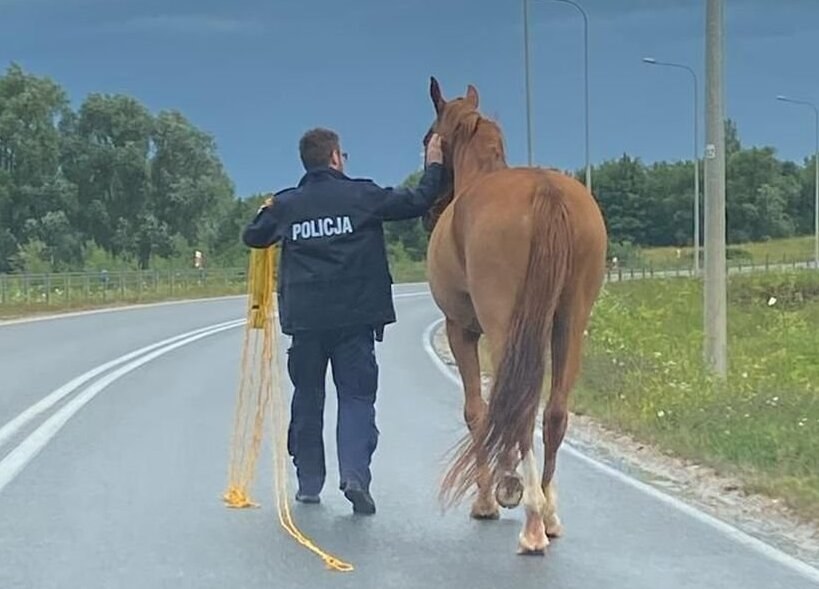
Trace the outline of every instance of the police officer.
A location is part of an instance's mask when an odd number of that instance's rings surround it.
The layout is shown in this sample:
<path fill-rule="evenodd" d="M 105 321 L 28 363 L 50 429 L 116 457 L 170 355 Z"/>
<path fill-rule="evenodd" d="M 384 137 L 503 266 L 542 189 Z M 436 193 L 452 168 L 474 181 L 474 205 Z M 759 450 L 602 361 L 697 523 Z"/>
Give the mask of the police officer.
<path fill-rule="evenodd" d="M 375 514 L 375 504 L 370 493 L 370 465 L 379 434 L 375 421 L 375 405 L 379 371 L 374 351 L 374 341 L 381 341 L 384 326 L 396 321 L 382 222 L 414 218 L 425 214 L 442 190 L 443 169 L 440 139 L 435 135 L 428 143 L 425 172 L 416 190 L 383 188 L 368 179 L 351 179 L 343 173 L 346 156 L 334 131 L 319 128 L 307 132 L 299 142 L 300 157 L 306 171 L 296 187 L 281 191 L 265 203 L 243 233 L 243 242 L 250 247 L 262 248 L 281 243 L 278 295 L 280 320 L 283 332 L 293 337 L 286 364 L 294 387 L 287 447 L 296 467 L 298 482 L 297 501 L 317 504 L 326 478 L 323 433 L 326 370 L 329 361 L 338 396 L 337 441 L 341 491 L 352 504 L 354 513 Z"/>

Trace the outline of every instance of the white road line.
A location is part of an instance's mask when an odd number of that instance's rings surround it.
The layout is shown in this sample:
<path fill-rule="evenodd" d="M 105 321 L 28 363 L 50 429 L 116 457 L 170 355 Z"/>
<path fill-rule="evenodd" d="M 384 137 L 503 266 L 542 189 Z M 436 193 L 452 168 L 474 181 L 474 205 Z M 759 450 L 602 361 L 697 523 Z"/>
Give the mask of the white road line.
<path fill-rule="evenodd" d="M 748 534 L 729 524 L 651 486 L 586 455 L 572 445 L 568 440 L 562 444 L 561 449 L 595 469 L 645 494 L 674 508 L 700 522 L 713 528 L 728 538 L 784 566 L 806 578 L 819 583 L 819 570 L 800 560 Z M 433 338 L 437 329 L 446 320 L 440 319 L 428 326 L 423 335 L 423 346 L 433 363 L 445 377 L 460 388 L 461 381 L 454 371 L 438 355 L 433 345 Z"/>
<path fill-rule="evenodd" d="M 42 413 L 50 408 L 87 382 L 102 373 L 134 358 L 160 347 L 213 328 L 228 325 L 234 326 L 244 322 L 244 320 L 234 320 L 234 321 L 213 325 L 169 338 L 134 351 L 94 368 L 63 385 L 24 411 L 15 418 L 0 428 L 0 448 L 5 444 L 21 429 Z M 421 297 L 430 295 L 428 291 L 420 291 L 416 292 L 394 294 L 394 298 L 400 299 Z M 420 283 L 407 286 L 423 286 Z M 96 312 L 92 311 L 85 314 L 92 314 Z"/>
<path fill-rule="evenodd" d="M 13 419 L 0 428 L 0 448 L 22 428 L 34 419 L 90 380 L 108 370 L 158 348 L 212 329 L 228 326 L 233 327 L 242 324 L 246 320 L 235 320 L 209 326 L 178 335 L 141 348 L 107 362 L 92 369 L 66 383 L 46 396 L 38 402 L 32 405 Z"/>
<path fill-rule="evenodd" d="M 85 389 L 54 414 L 26 438 L 0 462 L 0 492 L 17 476 L 28 463 L 32 461 L 74 414 L 115 381 L 139 367 L 165 354 L 206 337 L 228 330 L 243 324 L 245 320 L 241 320 L 217 327 L 213 327 L 155 350 L 110 373 Z"/>

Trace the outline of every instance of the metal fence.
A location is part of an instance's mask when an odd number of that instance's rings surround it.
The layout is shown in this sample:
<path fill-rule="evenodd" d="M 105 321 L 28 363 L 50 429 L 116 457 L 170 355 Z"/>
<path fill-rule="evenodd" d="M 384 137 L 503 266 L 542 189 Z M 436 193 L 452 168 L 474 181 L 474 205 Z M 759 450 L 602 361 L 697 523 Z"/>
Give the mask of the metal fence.
<path fill-rule="evenodd" d="M 681 277 L 691 277 L 695 275 L 693 267 L 688 265 L 678 265 L 674 266 L 662 265 L 655 267 L 650 264 L 645 265 L 635 265 L 615 266 L 609 265 L 606 278 L 609 282 L 635 279 Z M 730 274 L 759 272 L 810 269 L 816 269 L 816 264 L 812 261 L 807 261 L 803 258 L 794 258 L 790 259 L 786 257 L 776 260 L 768 257 L 761 263 L 745 261 L 728 261 L 726 271 Z M 700 267 L 700 274 L 704 275 L 704 267 Z"/>
<path fill-rule="evenodd" d="M 225 294 L 242 294 L 246 288 L 246 268 L 228 268 L 227 269 L 116 271 L 84 272 L 37 274 L 0 274 L 0 307 L 65 306 L 103 304 L 108 302 L 154 300 L 162 298 L 177 298 Z"/>

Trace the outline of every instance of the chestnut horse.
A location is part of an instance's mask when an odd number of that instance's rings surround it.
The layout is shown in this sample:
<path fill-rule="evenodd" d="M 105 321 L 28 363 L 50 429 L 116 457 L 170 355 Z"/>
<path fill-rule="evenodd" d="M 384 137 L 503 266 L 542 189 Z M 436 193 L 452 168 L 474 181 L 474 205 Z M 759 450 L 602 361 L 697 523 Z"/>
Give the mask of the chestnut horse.
<path fill-rule="evenodd" d="M 423 220 L 430 234 L 428 250 L 428 280 L 434 300 L 445 316 L 447 337 L 462 380 L 465 398 L 464 415 L 469 432 L 443 481 L 441 494 L 451 505 L 475 485 L 478 491 L 470 514 L 477 519 L 499 518 L 499 505 L 509 509 L 523 502 L 527 517 L 519 538 L 519 553 L 543 553 L 551 538 L 563 531 L 556 509 L 556 493 L 553 481 L 557 452 L 567 428 L 568 397 L 580 370 L 583 338 L 591 310 L 604 280 L 607 234 L 603 218 L 595 200 L 582 184 L 558 170 L 507 166 L 503 138 L 499 126 L 478 113 L 478 91 L 470 84 L 465 97 L 445 101 L 436 78 L 431 77 L 430 94 L 437 116 L 423 142 L 435 131 L 442 137 L 445 166 L 453 182 Z M 551 350 L 551 388 L 542 419 L 545 460 L 540 482 L 533 447 L 534 428 L 544 386 L 546 355 Z M 494 377 L 488 403 L 482 398 L 478 341 L 483 334 L 488 341 Z M 515 471 L 521 463 L 522 479 Z"/>

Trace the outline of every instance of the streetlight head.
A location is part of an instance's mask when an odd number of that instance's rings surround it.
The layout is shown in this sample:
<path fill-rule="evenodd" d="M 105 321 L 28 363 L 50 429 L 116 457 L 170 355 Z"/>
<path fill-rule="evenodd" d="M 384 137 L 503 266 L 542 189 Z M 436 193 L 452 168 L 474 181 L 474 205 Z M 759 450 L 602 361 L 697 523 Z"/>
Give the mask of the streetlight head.
<path fill-rule="evenodd" d="M 641 60 L 644 62 L 650 64 L 656 64 L 656 59 L 651 57 L 645 57 Z"/>
<path fill-rule="evenodd" d="M 787 101 L 788 99 L 786 96 L 782 95 L 777 95 L 776 99 L 780 101 Z"/>

